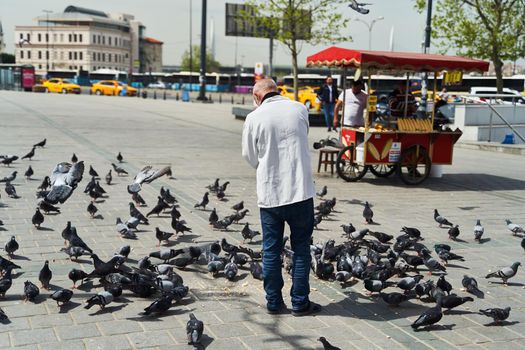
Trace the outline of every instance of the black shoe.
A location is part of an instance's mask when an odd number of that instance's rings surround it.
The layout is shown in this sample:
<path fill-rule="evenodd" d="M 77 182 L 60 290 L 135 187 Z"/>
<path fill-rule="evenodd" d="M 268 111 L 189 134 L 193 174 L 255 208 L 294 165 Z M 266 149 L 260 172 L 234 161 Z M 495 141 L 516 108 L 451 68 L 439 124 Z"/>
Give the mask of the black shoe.
<path fill-rule="evenodd" d="M 333 130 L 334 132 L 338 132 L 338 131 L 337 127 L 334 127 Z"/>
<path fill-rule="evenodd" d="M 327 131 L 330 132 L 331 132 L 331 128 L 329 126 Z"/>
<path fill-rule="evenodd" d="M 301 310 L 294 310 L 292 311 L 292 315 L 296 317 L 305 316 L 320 312 L 322 308 L 321 305 L 318 304 L 310 301 L 308 306 L 305 308 Z"/>
<path fill-rule="evenodd" d="M 271 315 L 278 315 L 285 314 L 289 313 L 289 311 L 285 304 L 283 303 L 278 309 L 272 310 L 271 309 L 267 309 L 267 313 Z"/>

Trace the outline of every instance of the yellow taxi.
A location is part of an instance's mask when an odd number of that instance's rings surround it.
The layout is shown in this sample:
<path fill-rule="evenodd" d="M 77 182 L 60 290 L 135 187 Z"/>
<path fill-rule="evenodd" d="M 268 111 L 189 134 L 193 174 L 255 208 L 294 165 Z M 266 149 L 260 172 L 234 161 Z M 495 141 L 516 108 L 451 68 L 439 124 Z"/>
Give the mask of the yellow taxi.
<path fill-rule="evenodd" d="M 317 111 L 319 111 L 321 106 L 317 98 L 317 93 L 316 88 L 306 86 L 299 89 L 298 92 L 299 102 L 305 105 L 308 109 L 313 108 Z M 294 93 L 294 89 L 289 86 L 284 85 L 282 86 L 278 86 L 279 91 L 281 95 L 295 101 Z"/>
<path fill-rule="evenodd" d="M 103 80 L 96 83 L 92 84 L 91 93 L 98 95 L 121 95 L 124 88 L 126 92 L 126 96 L 137 96 L 137 89 L 130 86 L 122 83 L 116 80 Z"/>
<path fill-rule="evenodd" d="M 66 79 L 57 78 L 53 78 L 43 82 L 42 86 L 44 87 L 46 93 L 55 92 L 64 94 L 71 93 L 80 94 L 81 90 L 79 85 L 71 82 Z"/>

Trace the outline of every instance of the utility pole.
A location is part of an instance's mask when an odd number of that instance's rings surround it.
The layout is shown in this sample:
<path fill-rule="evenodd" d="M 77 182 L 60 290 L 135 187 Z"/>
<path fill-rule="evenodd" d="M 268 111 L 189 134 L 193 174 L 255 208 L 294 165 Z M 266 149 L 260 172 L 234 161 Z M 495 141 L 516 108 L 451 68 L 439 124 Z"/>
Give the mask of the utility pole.
<path fill-rule="evenodd" d="M 204 101 L 207 99 L 205 95 L 206 79 L 206 24 L 207 0 L 202 0 L 202 7 L 201 30 L 201 36 L 200 59 L 200 74 L 199 78 L 200 88 L 199 93 L 198 100 Z"/>
<path fill-rule="evenodd" d="M 191 91 L 192 77 L 193 65 L 192 44 L 192 0 L 189 0 L 189 10 L 190 14 L 189 21 L 189 69 L 190 73 L 189 80 L 189 84 L 190 86 L 189 91 Z"/>
<path fill-rule="evenodd" d="M 376 22 L 384 19 L 384 17 L 382 16 L 380 16 L 374 19 L 369 23 L 365 21 L 358 18 L 355 18 L 355 22 L 356 21 L 363 23 L 367 26 L 369 32 L 368 43 L 368 50 L 371 50 L 372 48 L 372 30 Z"/>
<path fill-rule="evenodd" d="M 271 79 L 272 78 L 273 72 L 273 48 L 274 44 L 273 40 L 274 40 L 272 35 L 269 39 L 269 64 L 268 75 Z"/>
<path fill-rule="evenodd" d="M 43 10 L 44 13 L 46 13 L 46 78 L 47 78 L 49 70 L 49 13 L 52 13 L 52 11 L 48 10 Z"/>
<path fill-rule="evenodd" d="M 426 55 L 430 52 L 431 32 L 432 10 L 433 0 L 427 0 L 427 14 L 425 32 L 425 38 L 423 51 Z M 428 86 L 428 74 L 426 71 L 423 75 L 422 84 L 421 95 L 422 93 L 421 100 L 421 107 L 426 111 L 427 104 Z M 435 75 L 433 79 L 436 79 Z"/>

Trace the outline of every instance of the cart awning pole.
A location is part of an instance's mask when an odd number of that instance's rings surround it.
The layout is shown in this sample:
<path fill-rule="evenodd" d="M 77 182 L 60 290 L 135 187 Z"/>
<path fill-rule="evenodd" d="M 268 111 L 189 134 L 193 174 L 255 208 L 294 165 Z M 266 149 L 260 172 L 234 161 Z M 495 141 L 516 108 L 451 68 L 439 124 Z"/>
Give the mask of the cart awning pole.
<path fill-rule="evenodd" d="M 404 111 L 404 118 L 408 117 L 407 116 L 408 108 L 408 102 L 409 84 L 409 74 L 407 71 L 406 84 L 405 98 Z"/>
<path fill-rule="evenodd" d="M 371 75 L 370 70 L 367 71 L 368 79 L 368 96 L 366 104 L 365 126 L 365 133 L 367 133 L 370 126 L 370 111 L 369 113 L 370 104 L 371 88 Z"/>
<path fill-rule="evenodd" d="M 438 75 L 436 71 L 434 71 L 434 76 L 433 74 L 434 79 L 433 94 L 433 102 L 432 117 L 432 121 L 431 126 L 432 124 L 432 131 L 434 127 L 435 114 L 436 108 L 435 109 L 436 104 L 436 100 L 437 82 L 437 75 Z"/>
<path fill-rule="evenodd" d="M 341 134 L 344 123 L 345 112 L 346 100 L 346 74 L 347 68 L 345 67 L 343 67 L 342 75 L 342 79 L 343 97 L 343 103 L 341 121 L 340 123 L 339 134 L 340 132 Z"/>

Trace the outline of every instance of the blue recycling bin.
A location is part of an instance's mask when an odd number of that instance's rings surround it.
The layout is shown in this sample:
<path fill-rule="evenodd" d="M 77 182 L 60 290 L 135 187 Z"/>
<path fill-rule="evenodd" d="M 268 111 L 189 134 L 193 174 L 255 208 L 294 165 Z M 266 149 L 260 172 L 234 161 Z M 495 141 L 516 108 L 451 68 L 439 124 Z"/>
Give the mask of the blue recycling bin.
<path fill-rule="evenodd" d="M 501 144 L 514 144 L 515 142 L 514 134 L 512 133 L 505 134 L 505 137 Z"/>
<path fill-rule="evenodd" d="M 182 91 L 182 95 L 181 100 L 184 102 L 189 102 L 190 100 L 190 98 L 189 91 L 185 89 L 185 90 Z"/>

